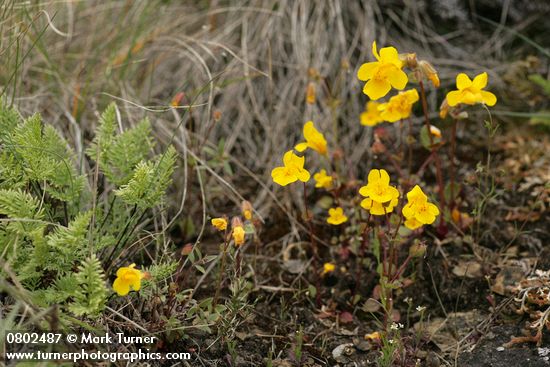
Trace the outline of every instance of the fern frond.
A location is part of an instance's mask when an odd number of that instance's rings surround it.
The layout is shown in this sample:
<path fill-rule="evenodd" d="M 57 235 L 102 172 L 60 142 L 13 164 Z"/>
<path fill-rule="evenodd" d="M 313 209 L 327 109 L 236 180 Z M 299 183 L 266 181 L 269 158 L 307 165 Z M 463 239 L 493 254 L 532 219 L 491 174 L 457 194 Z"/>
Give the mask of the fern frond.
<path fill-rule="evenodd" d="M 135 205 L 142 209 L 151 208 L 162 203 L 167 188 L 171 182 L 171 177 L 175 168 L 176 158 L 176 152 L 174 148 L 170 147 L 165 154 L 158 157 L 155 162 L 140 162 L 136 168 L 130 181 L 115 192 L 119 196 L 128 204 Z"/>
<path fill-rule="evenodd" d="M 93 255 L 79 265 L 78 272 L 74 276 L 76 280 L 77 286 L 73 294 L 73 302 L 69 304 L 69 310 L 77 316 L 86 315 L 92 317 L 97 317 L 104 308 L 107 299 L 108 291 L 105 282 L 105 276 L 99 260 Z"/>
<path fill-rule="evenodd" d="M 71 202 L 77 201 L 84 185 L 84 177 L 78 175 L 74 166 L 74 154 L 66 142 L 52 126 L 44 126 L 41 119 L 40 115 L 36 114 L 15 128 L 11 148 L 13 149 L 14 157 L 22 168 L 27 183 L 31 182 L 44 183 L 44 190 L 53 197 L 62 201 Z"/>
<path fill-rule="evenodd" d="M 151 138 L 151 130 L 149 121 L 145 119 L 132 128 L 120 134 L 116 134 L 116 106 L 112 103 L 101 116 L 97 133 L 90 147 L 87 151 L 88 156 L 99 164 L 102 171 L 109 180 L 111 182 L 117 186 L 127 184 L 132 177 L 133 171 L 139 163 L 147 158 L 153 146 L 153 142 Z"/>

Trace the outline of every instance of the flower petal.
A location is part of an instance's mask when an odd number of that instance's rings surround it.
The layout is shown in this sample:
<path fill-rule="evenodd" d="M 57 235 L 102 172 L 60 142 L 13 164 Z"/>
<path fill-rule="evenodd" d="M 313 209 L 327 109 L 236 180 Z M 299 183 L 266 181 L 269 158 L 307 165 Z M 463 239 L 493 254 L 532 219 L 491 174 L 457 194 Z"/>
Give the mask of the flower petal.
<path fill-rule="evenodd" d="M 293 158 L 294 152 L 293 154 L 292 150 L 290 150 L 286 152 L 283 157 L 283 162 L 285 166 L 287 166 L 291 164 Z"/>
<path fill-rule="evenodd" d="M 461 103 L 461 98 L 462 92 L 458 91 L 452 91 L 447 94 L 446 98 L 449 106 L 453 107 Z"/>
<path fill-rule="evenodd" d="M 389 185 L 390 179 L 389 175 L 387 171 L 383 169 L 380 169 L 379 171 L 380 177 L 380 181 L 384 186 Z"/>
<path fill-rule="evenodd" d="M 411 230 L 414 230 L 422 226 L 422 223 L 413 218 L 409 218 L 404 223 L 407 228 Z"/>
<path fill-rule="evenodd" d="M 363 199 L 360 204 L 362 208 L 364 208 L 366 210 L 370 210 L 372 206 L 373 202 L 372 199 L 368 198 L 364 199 Z"/>
<path fill-rule="evenodd" d="M 357 72 L 357 76 L 359 80 L 364 81 L 366 81 L 372 78 L 376 71 L 379 65 L 379 62 L 368 62 L 370 63 L 365 63 L 361 65 Z"/>
<path fill-rule="evenodd" d="M 365 197 L 369 196 L 368 195 L 368 191 L 367 186 L 362 186 L 359 190 L 359 194 Z"/>
<path fill-rule="evenodd" d="M 486 72 L 483 72 L 475 77 L 472 82 L 472 87 L 477 89 L 479 90 L 485 88 L 487 85 L 488 80 L 488 76 Z"/>
<path fill-rule="evenodd" d="M 376 182 L 379 180 L 380 180 L 381 175 L 380 170 L 376 169 L 371 169 L 368 175 L 368 177 L 367 179 L 369 184 L 371 184 Z M 364 186 L 364 188 L 368 190 L 367 186 Z"/>
<path fill-rule="evenodd" d="M 308 147 L 308 143 L 306 142 L 300 142 L 302 143 L 297 144 L 294 149 L 299 152 L 301 152 L 305 151 Z"/>
<path fill-rule="evenodd" d="M 399 59 L 398 52 L 396 48 L 392 47 L 385 47 L 380 50 L 380 61 L 384 62 L 385 63 L 393 63 L 398 62 L 399 67 L 401 66 L 401 62 Z"/>
<path fill-rule="evenodd" d="M 363 89 L 363 93 L 370 97 L 372 100 L 376 100 L 384 96 L 389 92 L 391 88 L 391 84 L 385 80 L 374 79 L 370 79 L 365 85 Z"/>
<path fill-rule="evenodd" d="M 440 213 L 439 209 L 438 208 L 435 204 L 429 203 L 428 204 L 428 209 L 431 214 L 435 216 L 439 215 Z"/>
<path fill-rule="evenodd" d="M 394 72 L 393 70 L 389 75 L 389 80 L 392 86 L 396 89 L 400 90 L 404 89 L 407 84 L 408 80 L 407 74 L 401 70 L 396 68 Z"/>
<path fill-rule="evenodd" d="M 495 105 L 497 101 L 497 97 L 492 93 L 487 91 L 480 91 L 483 102 L 484 103 L 489 106 L 493 106 Z"/>
<path fill-rule="evenodd" d="M 378 53 L 377 48 L 376 41 L 373 41 L 371 48 L 373 54 L 377 60 L 380 60 L 380 55 Z"/>
<path fill-rule="evenodd" d="M 130 289 L 129 284 L 123 281 L 119 278 L 116 278 L 112 286 L 113 290 L 120 296 L 124 296 L 128 294 Z"/>
<path fill-rule="evenodd" d="M 414 211 L 412 208 L 412 206 L 410 202 L 403 207 L 402 212 L 403 216 L 407 217 L 405 218 L 410 218 L 414 217 Z"/>
<path fill-rule="evenodd" d="M 289 174 L 288 168 L 284 167 L 277 167 L 272 170 L 271 175 L 274 182 L 282 186 L 285 186 L 291 183 L 296 181 L 298 179 L 294 176 Z"/>
<path fill-rule="evenodd" d="M 372 205 L 370 209 L 370 213 L 373 215 L 385 215 L 387 212 L 383 205 L 379 202 L 375 201 L 372 201 Z"/>
<path fill-rule="evenodd" d="M 456 79 L 456 83 L 457 89 L 461 90 L 470 87 L 472 84 L 472 82 L 468 76 L 464 73 L 461 73 L 457 75 Z"/>
<path fill-rule="evenodd" d="M 424 224 L 432 224 L 435 220 L 435 216 L 433 215 L 428 211 L 423 211 L 425 212 L 418 212 L 415 217 L 418 221 Z"/>
<path fill-rule="evenodd" d="M 139 291 L 141 287 L 141 279 L 140 277 L 136 277 L 135 280 L 130 283 L 130 285 L 134 291 Z"/>
<path fill-rule="evenodd" d="M 299 181 L 305 182 L 309 181 L 310 177 L 310 175 L 309 171 L 305 170 L 306 169 L 302 169 L 297 173 L 297 177 Z"/>

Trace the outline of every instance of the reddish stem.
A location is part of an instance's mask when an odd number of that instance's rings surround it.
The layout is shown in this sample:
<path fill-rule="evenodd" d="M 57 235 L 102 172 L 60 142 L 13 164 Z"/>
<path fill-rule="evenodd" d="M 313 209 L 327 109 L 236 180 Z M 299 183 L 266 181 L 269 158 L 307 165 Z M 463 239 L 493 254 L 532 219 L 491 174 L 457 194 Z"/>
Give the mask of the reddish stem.
<path fill-rule="evenodd" d="M 457 121 L 455 118 L 453 121 L 451 133 L 450 157 L 450 200 L 449 209 L 453 209 L 455 202 L 454 198 L 455 178 L 455 167 L 454 160 L 455 162 L 456 141 Z"/>
<path fill-rule="evenodd" d="M 436 169 L 436 177 L 439 189 L 439 193 L 441 209 L 441 212 L 444 212 L 445 204 L 445 200 L 443 179 L 440 158 L 434 145 L 433 137 L 430 131 L 430 125 L 428 113 L 427 101 L 424 86 L 422 81 L 419 81 L 419 83 L 421 94 L 421 98 L 427 132 L 430 140 L 430 144 L 435 163 Z M 440 215 L 440 220 L 441 220 L 440 224 L 444 226 L 444 215 Z"/>

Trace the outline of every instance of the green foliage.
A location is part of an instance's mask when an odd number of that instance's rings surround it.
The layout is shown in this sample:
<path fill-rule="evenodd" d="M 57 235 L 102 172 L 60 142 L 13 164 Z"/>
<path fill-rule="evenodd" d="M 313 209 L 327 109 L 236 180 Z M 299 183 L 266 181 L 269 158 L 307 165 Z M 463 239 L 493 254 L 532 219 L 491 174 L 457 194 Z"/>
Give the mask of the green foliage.
<path fill-rule="evenodd" d="M 550 110 L 544 110 L 540 112 L 542 113 L 534 114 L 530 120 L 530 124 L 534 125 L 538 125 L 550 130 Z M 540 87 L 541 87 L 544 93 L 548 97 L 550 97 L 550 80 L 545 78 L 538 74 L 529 75 L 529 79 Z"/>
<path fill-rule="evenodd" d="M 74 154 L 68 147 L 67 143 L 52 126 L 44 126 L 39 115 L 37 114 L 18 125 L 13 132 L 13 138 L 11 142 L 6 142 L 7 147 L 11 144 L 15 157 L 23 172 L 23 179 L 25 184 L 41 184 L 44 191 L 56 199 L 67 202 L 77 202 L 84 185 L 84 177 L 77 174 L 74 164 Z"/>
<path fill-rule="evenodd" d="M 171 146 L 166 153 L 155 160 L 155 162 L 148 162 L 142 161 L 137 165 L 129 182 L 116 191 L 116 195 L 120 196 L 125 203 L 136 206 L 143 209 L 152 207 L 161 204 L 166 189 L 171 182 L 171 177 L 175 166 L 176 158 L 176 150 Z"/>
<path fill-rule="evenodd" d="M 95 167 L 82 175 L 74 152 L 66 140 L 51 126 L 43 123 L 39 114 L 24 120 L 16 110 L 0 105 L 0 254 L 13 273 L 7 274 L 0 269 L 0 276 L 15 275 L 38 306 L 58 304 L 75 315 L 93 317 L 99 315 L 104 307 L 109 293 L 103 268 L 111 268 L 113 259 L 129 242 L 134 242 L 145 233 L 134 230 L 141 218 L 145 218 L 149 210 L 162 203 L 171 180 L 177 157 L 175 149 L 170 147 L 162 154 L 152 156 L 153 146 L 149 122 L 145 120 L 122 133 L 118 133 L 116 107 L 112 103 L 102 115 L 95 138 L 87 152 L 90 158 L 99 165 L 101 182 L 86 182 L 86 176 L 95 179 Z M 158 263 L 154 271 L 167 278 L 178 263 Z"/>
<path fill-rule="evenodd" d="M 108 292 L 105 283 L 103 270 L 99 261 L 93 254 L 89 259 L 85 260 L 78 268 L 78 273 L 74 275 L 77 285 L 73 293 L 74 301 L 69 305 L 69 309 L 76 315 L 82 315 L 97 316 L 103 309 L 107 298 Z"/>
<path fill-rule="evenodd" d="M 148 120 L 143 120 L 135 127 L 120 134 L 115 133 L 117 129 L 116 116 L 116 106 L 113 102 L 101 116 L 98 129 L 96 136 L 87 152 L 88 156 L 99 164 L 102 171 L 109 181 L 117 186 L 126 185 L 134 175 L 136 167 L 146 159 L 153 146 L 150 125 Z"/>

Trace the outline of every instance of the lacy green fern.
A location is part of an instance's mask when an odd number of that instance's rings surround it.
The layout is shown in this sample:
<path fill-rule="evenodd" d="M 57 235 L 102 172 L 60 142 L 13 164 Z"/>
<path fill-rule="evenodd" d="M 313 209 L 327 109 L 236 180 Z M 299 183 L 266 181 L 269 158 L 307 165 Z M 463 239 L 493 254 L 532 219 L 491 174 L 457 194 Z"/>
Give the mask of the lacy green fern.
<path fill-rule="evenodd" d="M 119 196 L 127 203 L 131 205 L 135 205 L 142 209 L 149 208 L 161 204 L 162 199 L 168 186 L 171 182 L 171 177 L 175 167 L 176 153 L 174 148 L 171 146 L 165 154 L 157 158 L 155 162 L 140 162 L 134 171 L 133 175 L 128 183 L 115 192 Z"/>
<path fill-rule="evenodd" d="M 105 283 L 105 276 L 99 260 L 93 255 L 85 261 L 78 267 L 78 272 L 74 275 L 77 285 L 72 295 L 74 300 L 69 305 L 69 310 L 78 316 L 80 315 L 97 316 L 104 308 L 108 293 Z"/>
<path fill-rule="evenodd" d="M 24 120 L 15 109 L 7 108 L 0 103 L 0 254 L 21 284 L 28 290 L 36 305 L 45 306 L 57 304 L 76 315 L 97 316 L 104 308 L 108 293 L 103 268 L 112 267 L 117 254 L 125 250 L 126 243 L 137 241 L 143 232 L 133 230 L 150 210 L 163 202 L 175 165 L 177 154 L 172 146 L 166 152 L 157 156 L 152 155 L 153 141 L 149 122 L 145 120 L 119 134 L 116 106 L 112 103 L 102 115 L 95 138 L 86 153 L 99 167 L 99 182 L 87 182 L 86 177 L 95 178 L 95 167 L 82 175 L 74 152 L 64 138 L 51 126 L 44 123 L 38 114 Z M 0 276 L 8 276 L 0 268 Z M 175 269 L 171 263 L 166 269 Z"/>

